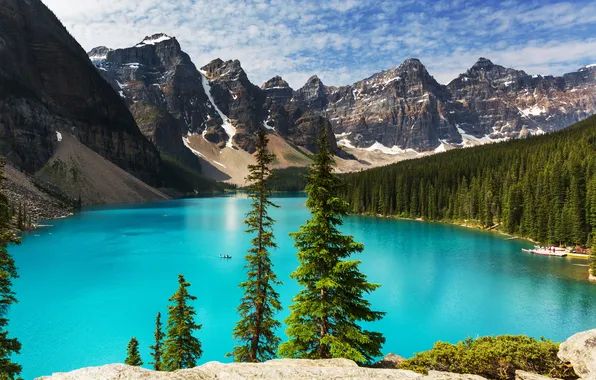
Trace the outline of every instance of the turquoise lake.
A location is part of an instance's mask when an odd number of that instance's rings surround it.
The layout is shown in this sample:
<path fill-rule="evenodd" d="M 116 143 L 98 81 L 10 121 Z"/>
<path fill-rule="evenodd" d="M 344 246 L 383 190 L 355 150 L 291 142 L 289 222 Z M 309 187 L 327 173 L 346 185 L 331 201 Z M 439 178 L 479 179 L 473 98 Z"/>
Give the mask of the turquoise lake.
<path fill-rule="evenodd" d="M 150 362 L 148 346 L 153 343 L 154 321 L 158 310 L 165 316 L 169 298 L 177 288 L 177 275 L 182 272 L 191 284 L 190 293 L 198 297 L 195 304 L 202 329 L 197 335 L 203 343 L 204 354 L 200 362 L 230 360 L 223 356 L 235 345 L 230 334 L 237 319 L 235 309 L 242 294 L 237 285 L 244 277 L 243 258 L 250 239 L 243 222 L 250 200 L 238 197 L 179 200 L 140 205 L 124 205 L 105 208 L 89 208 L 70 218 L 47 222 L 50 226 L 25 234 L 22 246 L 10 247 L 19 268 L 20 277 L 14 287 L 20 302 L 11 309 L 9 331 L 23 343 L 22 353 L 15 358 L 22 366 L 24 379 L 83 367 L 123 362 L 128 342 L 133 335 L 140 341 L 144 363 Z M 387 340 L 383 350 L 408 357 L 415 352 L 430 349 L 436 340 L 455 342 L 468 337 L 499 334 L 526 334 L 560 341 L 579 331 L 596 327 L 596 286 L 585 281 L 587 261 L 533 256 L 520 252 L 533 244 L 517 240 L 505 240 L 504 236 L 444 224 L 350 216 L 341 229 L 365 244 L 361 268 L 371 281 L 383 286 L 369 297 L 376 310 L 388 312 L 383 320 L 367 327 L 383 333 Z M 298 264 L 292 240 L 287 236 L 309 217 L 304 198 L 275 198 L 280 207 L 271 213 L 277 221 L 275 231 L 279 247 L 272 255 L 276 272 L 285 285 L 278 288 L 284 309 L 279 318 L 287 317 L 291 298 L 298 290 L 298 285 L 288 277 Z M 218 254 L 231 254 L 232 260 L 219 259 Z"/>

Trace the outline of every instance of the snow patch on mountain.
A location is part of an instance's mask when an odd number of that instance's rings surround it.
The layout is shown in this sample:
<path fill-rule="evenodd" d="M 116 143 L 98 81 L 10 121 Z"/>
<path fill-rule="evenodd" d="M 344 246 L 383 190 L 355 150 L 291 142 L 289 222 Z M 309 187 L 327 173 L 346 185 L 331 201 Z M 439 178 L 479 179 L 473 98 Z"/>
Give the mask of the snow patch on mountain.
<path fill-rule="evenodd" d="M 532 107 L 524 109 L 519 109 L 520 113 L 527 117 L 532 116 L 538 116 L 547 113 L 547 112 L 546 108 L 542 107 L 540 107 L 537 105 L 532 106 Z"/>
<path fill-rule="evenodd" d="M 506 137 L 504 138 L 492 138 L 487 135 L 479 138 L 475 136 L 468 134 L 462 129 L 457 124 L 456 127 L 463 140 L 463 147 L 470 147 L 487 144 L 506 141 L 510 139 Z"/>
<path fill-rule="evenodd" d="M 155 44 L 169 40 L 173 39 L 172 38 L 164 34 L 160 35 L 156 35 L 151 37 L 147 37 L 140 43 L 134 46 L 137 47 L 142 47 L 148 45 L 155 45 Z"/>
<path fill-rule="evenodd" d="M 201 73 L 202 85 L 205 92 L 208 98 L 215 110 L 219 115 L 223 121 L 222 127 L 228 136 L 229 138 L 225 146 L 232 148 L 234 144 L 232 143 L 233 137 L 236 133 L 236 128 L 231 124 L 230 120 L 217 106 L 212 96 L 211 91 L 211 86 L 208 80 L 204 71 L 198 71 Z"/>
<path fill-rule="evenodd" d="M 445 141 L 440 140 L 440 145 L 436 148 L 434 149 L 434 153 L 442 153 L 448 151 L 447 146 L 451 146 L 444 142 Z"/>
<path fill-rule="evenodd" d="M 364 149 L 365 150 L 373 152 L 375 151 L 379 151 L 386 154 L 395 155 L 399 154 L 412 153 L 418 154 L 420 153 L 415 150 L 410 148 L 406 149 L 402 149 L 397 146 L 393 146 L 392 148 L 387 147 L 377 141 L 376 140 L 374 144 L 373 145 L 369 147 Z"/>

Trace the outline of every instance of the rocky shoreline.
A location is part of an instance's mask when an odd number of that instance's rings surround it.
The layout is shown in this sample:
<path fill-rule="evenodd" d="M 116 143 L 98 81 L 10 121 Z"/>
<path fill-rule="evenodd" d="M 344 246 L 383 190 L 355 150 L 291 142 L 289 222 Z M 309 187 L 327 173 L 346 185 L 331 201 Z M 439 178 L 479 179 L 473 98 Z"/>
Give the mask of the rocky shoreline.
<path fill-rule="evenodd" d="M 57 219 L 73 215 L 76 201 L 60 193 L 58 189 L 51 188 L 51 185 L 45 184 L 31 176 L 16 169 L 7 163 L 4 168 L 4 174 L 5 178 L 2 182 L 2 192 L 7 198 L 9 202 L 17 211 L 20 206 L 27 211 L 27 217 L 31 222 L 33 226 L 38 225 L 40 221 L 45 220 Z"/>
<path fill-rule="evenodd" d="M 189 379 L 282 379 L 286 380 L 301 379 L 369 379 L 422 380 L 484 380 L 485 378 L 477 375 L 432 371 L 425 375 L 384 365 L 385 368 L 369 368 L 359 367 L 355 362 L 345 359 L 310 360 L 302 359 L 278 359 L 260 363 L 237 363 L 225 364 L 217 362 L 209 362 L 198 367 L 171 372 L 158 372 L 138 367 L 134 367 L 122 364 L 113 364 L 97 367 L 89 367 L 66 373 L 56 373 L 51 376 L 41 377 L 37 380 L 72 380 L 87 379 L 120 380 L 152 379 L 161 380 L 175 379 L 180 380 Z M 596 379 L 596 329 L 575 334 L 560 345 L 558 356 L 562 361 L 570 363 L 580 379 L 591 380 Z M 516 380 L 548 380 L 553 378 L 517 370 L 515 374 Z M 395 355 L 388 355 L 384 364 L 398 363 L 400 358 Z"/>

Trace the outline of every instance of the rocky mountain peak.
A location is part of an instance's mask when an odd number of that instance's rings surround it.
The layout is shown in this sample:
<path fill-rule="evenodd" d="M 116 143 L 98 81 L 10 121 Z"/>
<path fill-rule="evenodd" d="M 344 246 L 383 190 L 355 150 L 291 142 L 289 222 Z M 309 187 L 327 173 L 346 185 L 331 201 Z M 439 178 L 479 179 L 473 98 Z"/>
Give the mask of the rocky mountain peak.
<path fill-rule="evenodd" d="M 327 89 L 318 76 L 314 75 L 308 79 L 306 83 L 303 87 L 296 91 L 294 97 L 299 101 L 304 103 L 308 106 L 316 109 L 320 109 L 325 108 L 328 102 L 327 97 Z"/>
<path fill-rule="evenodd" d="M 496 66 L 489 59 L 482 57 L 480 57 L 477 61 L 472 67 L 471 70 L 477 70 L 475 71 L 484 70 L 490 70 Z"/>
<path fill-rule="evenodd" d="M 594 64 L 589 64 L 585 65 L 578 70 L 579 71 L 592 71 L 596 72 L 596 63 L 592 63 Z"/>
<path fill-rule="evenodd" d="M 94 64 L 98 64 L 106 60 L 108 55 L 113 49 L 108 48 L 104 46 L 99 46 L 92 49 L 87 53 L 90 59 Z"/>
<path fill-rule="evenodd" d="M 218 79 L 228 81 L 236 81 L 246 77 L 246 73 L 243 69 L 239 60 L 232 60 L 224 61 L 219 58 L 212 60 L 209 64 L 202 67 L 201 69 L 210 80 Z"/>
<path fill-rule="evenodd" d="M 401 63 L 396 69 L 398 72 L 413 71 L 426 71 L 425 67 L 419 59 L 415 58 L 410 58 Z"/>
<path fill-rule="evenodd" d="M 147 36 L 138 44 L 134 46 L 137 47 L 141 47 L 149 45 L 153 45 L 167 41 L 175 40 L 175 38 L 167 35 L 163 33 L 158 33 L 151 36 Z"/>
<path fill-rule="evenodd" d="M 290 88 L 289 84 L 281 77 L 280 76 L 276 76 L 262 84 L 261 88 L 264 89 L 269 89 Z"/>
<path fill-rule="evenodd" d="M 319 77 L 317 75 L 313 75 L 307 80 L 306 84 L 318 84 L 322 85 L 323 84 Z"/>

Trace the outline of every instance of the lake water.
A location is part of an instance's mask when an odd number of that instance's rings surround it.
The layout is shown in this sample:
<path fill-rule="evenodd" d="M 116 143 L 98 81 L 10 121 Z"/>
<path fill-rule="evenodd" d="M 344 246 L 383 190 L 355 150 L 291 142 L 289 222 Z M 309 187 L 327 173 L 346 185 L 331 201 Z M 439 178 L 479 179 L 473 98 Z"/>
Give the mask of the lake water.
<path fill-rule="evenodd" d="M 140 341 L 142 358 L 146 363 L 150 361 L 148 346 L 153 343 L 154 321 L 158 310 L 165 316 L 169 297 L 177 290 L 177 275 L 182 272 L 191 284 L 190 293 L 197 296 L 198 322 L 204 326 L 197 336 L 202 340 L 204 353 L 200 362 L 230 360 L 223 357 L 233 346 L 231 331 L 237 319 L 235 312 L 242 291 L 236 286 L 244 277 L 243 258 L 251 237 L 244 232 L 244 217 L 249 207 L 249 199 L 230 197 L 170 201 L 150 204 L 88 209 L 70 218 L 48 222 L 51 226 L 25 235 L 22 246 L 11 248 L 22 276 L 14 283 L 19 301 L 10 312 L 10 333 L 22 340 L 23 350 L 16 360 L 24 366 L 24 379 L 82 367 L 124 362 L 127 342 L 135 335 Z M 596 327 L 596 286 L 585 281 L 587 261 L 532 256 L 521 252 L 521 248 L 532 245 L 522 241 L 507 241 L 503 236 L 442 224 L 352 216 L 345 219 L 343 230 L 365 244 L 361 268 L 372 282 L 383 284 L 370 298 L 375 309 L 387 312 L 386 318 L 371 327 L 385 334 L 387 341 L 383 350 L 409 357 L 415 352 L 428 349 L 438 340 L 454 342 L 469 337 L 493 334 L 526 334 L 560 341 L 579 331 Z M 287 236 L 309 217 L 304 198 L 277 198 L 280 208 L 271 212 L 277 221 L 275 232 L 279 247 L 272 256 L 276 271 L 285 284 L 279 290 L 285 311 L 278 316 L 286 318 L 291 297 L 298 291 L 298 285 L 288 277 L 298 264 L 292 240 Z M 218 254 L 232 254 L 232 260 L 219 259 Z"/>

